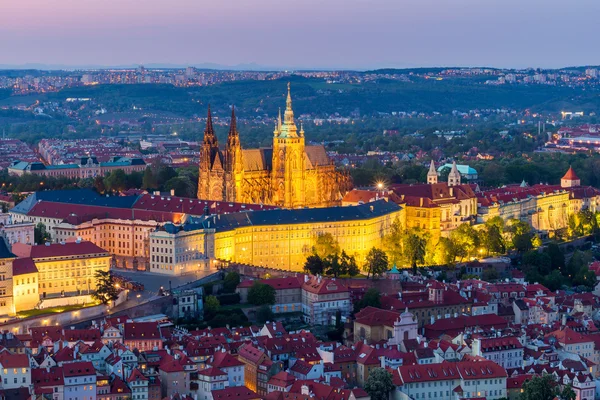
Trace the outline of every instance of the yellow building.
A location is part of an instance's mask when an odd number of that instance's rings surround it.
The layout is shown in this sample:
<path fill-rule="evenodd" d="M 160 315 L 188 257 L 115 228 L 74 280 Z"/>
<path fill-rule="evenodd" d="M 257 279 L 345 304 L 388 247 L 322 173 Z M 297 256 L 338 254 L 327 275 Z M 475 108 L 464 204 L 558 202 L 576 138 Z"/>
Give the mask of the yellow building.
<path fill-rule="evenodd" d="M 474 223 L 477 213 L 477 198 L 472 188 L 468 185 L 457 184 L 453 186 L 445 183 L 437 183 L 430 180 L 430 184 L 402 184 L 394 185 L 388 190 L 383 191 L 351 190 L 343 199 L 344 204 L 358 204 L 367 203 L 377 198 L 385 198 L 398 204 L 405 209 L 405 218 L 402 222 L 406 228 L 418 228 L 428 233 L 433 237 L 448 236 L 450 232 L 463 223 Z"/>
<path fill-rule="evenodd" d="M 9 249 L 4 240 L 0 236 L 0 316 L 14 315 L 13 294 L 13 262 L 16 257 Z"/>
<path fill-rule="evenodd" d="M 252 265 L 297 271 L 301 271 L 319 235 L 330 233 L 347 253 L 355 256 L 359 266 L 363 264 L 370 249 L 374 247 L 382 248 L 382 237 L 388 233 L 392 224 L 397 217 L 404 222 L 404 210 L 395 203 L 381 200 L 369 204 L 352 207 L 342 207 L 290 210 L 272 210 L 257 212 L 231 214 L 213 217 L 207 221 L 215 231 L 207 245 L 210 257 Z"/>
<path fill-rule="evenodd" d="M 13 252 L 20 257 L 30 257 L 34 262 L 39 274 L 39 283 L 38 290 L 40 299 L 56 297 L 84 295 L 93 293 L 97 284 L 95 275 L 98 270 L 109 271 L 111 256 L 107 251 L 90 242 L 75 242 L 73 243 L 29 246 L 16 243 L 13 247 Z"/>
<path fill-rule="evenodd" d="M 479 213 L 479 222 L 485 222 L 494 217 L 500 217 L 505 221 L 516 219 L 529 223 L 536 230 L 542 232 L 549 232 L 565 228 L 568 222 L 568 216 L 574 211 L 571 202 L 571 190 L 559 186 L 541 185 L 527 186 L 523 184 L 509 186 L 484 192 L 478 194 Z M 574 199 L 577 203 L 580 200 Z"/>
<path fill-rule="evenodd" d="M 40 300 L 39 287 L 39 274 L 36 266 L 34 262 L 31 258 L 16 258 L 13 263 L 13 299 L 15 310 L 16 312 L 34 309 Z"/>
<path fill-rule="evenodd" d="M 395 219 L 399 218 L 404 224 L 404 210 L 395 203 L 381 200 L 369 204 L 350 207 L 315 208 L 309 209 L 282 209 L 242 212 L 198 218 L 191 218 L 182 226 L 167 224 L 151 235 L 151 271 L 171 275 L 177 275 L 205 267 L 207 260 L 220 260 L 295 271 L 302 271 L 307 257 L 311 252 L 318 236 L 329 232 L 348 255 L 354 255 L 359 265 L 363 264 L 370 248 L 382 248 L 382 237 L 387 234 Z"/>
<path fill-rule="evenodd" d="M 66 220 L 55 226 L 53 239 L 57 242 L 73 242 L 78 239 L 91 242 L 106 250 L 113 255 L 121 257 L 138 258 L 146 261 L 149 257 L 149 234 L 162 224 L 154 220 L 142 220 L 138 219 L 132 220 L 106 217 L 108 218 L 96 219 L 80 223 L 73 221 Z M 144 269 L 144 264 L 139 264 L 137 269 Z M 119 264 L 119 268 L 127 266 Z"/>
<path fill-rule="evenodd" d="M 325 207 L 341 204 L 341 199 L 350 187 L 350 180 L 348 176 L 337 171 L 322 145 L 305 145 L 305 135 L 301 126 L 299 131 L 295 123 L 289 84 L 283 121 L 280 113 L 275 127 L 272 148 L 242 149 L 236 125 L 235 115 L 232 111 L 232 120 L 225 151 L 221 151 L 213 129 L 210 107 L 200 153 L 198 199 L 274 205 L 287 208 L 312 207 Z"/>

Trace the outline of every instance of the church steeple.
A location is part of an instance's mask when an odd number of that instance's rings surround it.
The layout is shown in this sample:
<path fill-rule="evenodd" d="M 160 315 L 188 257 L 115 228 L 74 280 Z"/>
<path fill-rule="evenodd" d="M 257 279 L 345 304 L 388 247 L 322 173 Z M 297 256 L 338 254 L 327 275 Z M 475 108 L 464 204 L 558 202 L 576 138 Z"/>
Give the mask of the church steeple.
<path fill-rule="evenodd" d="M 461 176 L 456 164 L 456 160 L 455 162 L 454 160 L 452 165 L 451 170 L 448 175 L 448 186 L 453 186 L 460 185 L 461 183 Z"/>
<path fill-rule="evenodd" d="M 232 105 L 232 110 L 230 127 L 228 135 L 228 139 L 227 143 L 228 147 L 233 145 L 237 145 L 238 142 L 239 144 L 239 133 L 237 129 L 236 117 L 235 114 L 235 109 Z"/>
<path fill-rule="evenodd" d="M 437 172 L 435 168 L 435 165 L 433 160 L 431 160 L 430 166 L 429 170 L 427 174 L 427 180 L 428 184 L 434 184 L 438 183 L 438 176 Z"/>
<path fill-rule="evenodd" d="M 212 120 L 212 115 L 210 105 L 208 105 L 208 112 L 206 126 L 204 132 L 204 141 L 203 139 L 204 144 L 207 144 L 213 146 L 218 146 L 218 142 L 215 134 L 214 131 Z"/>
<path fill-rule="evenodd" d="M 284 138 L 289 138 L 298 137 L 297 132 L 297 127 L 294 120 L 294 113 L 292 108 L 291 87 L 290 83 L 288 81 L 288 89 L 286 103 L 286 108 L 284 113 L 284 117 L 283 124 L 281 122 L 281 114 L 279 115 L 278 124 L 278 134 L 274 135 Z"/>

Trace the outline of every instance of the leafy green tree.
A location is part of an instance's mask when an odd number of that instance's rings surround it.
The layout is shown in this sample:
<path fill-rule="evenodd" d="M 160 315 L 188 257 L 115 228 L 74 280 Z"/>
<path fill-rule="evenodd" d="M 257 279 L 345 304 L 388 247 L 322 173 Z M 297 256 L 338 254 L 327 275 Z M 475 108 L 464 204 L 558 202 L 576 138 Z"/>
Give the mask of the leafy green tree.
<path fill-rule="evenodd" d="M 177 177 L 177 172 L 170 166 L 163 164 L 159 164 L 156 168 L 156 172 L 154 172 L 156 177 L 157 185 L 162 186 L 171 179 Z"/>
<path fill-rule="evenodd" d="M 165 191 L 169 191 L 174 190 L 175 196 L 186 197 L 196 197 L 196 186 L 189 178 L 176 176 L 172 178 L 165 182 L 163 186 Z"/>
<path fill-rule="evenodd" d="M 95 273 L 96 284 L 96 288 L 94 294 L 93 292 L 91 297 L 103 304 L 108 304 L 112 301 L 114 301 L 118 298 L 119 294 L 119 290 L 114 283 L 113 278 L 112 271 L 97 270 Z"/>
<path fill-rule="evenodd" d="M 102 194 L 106 191 L 106 187 L 104 183 L 104 178 L 100 176 L 98 176 L 94 178 L 94 185 L 93 183 L 94 188 L 98 193 Z"/>
<path fill-rule="evenodd" d="M 509 225 L 507 229 L 512 237 L 512 244 L 515 249 L 520 252 L 525 252 L 531 250 L 533 246 L 532 241 L 534 235 L 531 226 L 527 223 L 523 221 L 517 220 L 511 220 Z"/>
<path fill-rule="evenodd" d="M 560 390 L 560 392 L 559 396 L 561 400 L 574 400 L 577 398 L 576 394 L 571 385 L 564 385 L 562 390 Z"/>
<path fill-rule="evenodd" d="M 540 252 L 536 250 L 531 250 L 524 254 L 522 258 L 523 269 L 527 271 L 528 270 L 533 269 L 539 272 L 540 274 L 545 275 L 551 272 L 552 268 L 550 255 L 545 252 Z"/>
<path fill-rule="evenodd" d="M 94 179 L 90 177 L 91 178 L 84 178 L 79 180 L 77 184 L 77 187 L 84 189 L 92 189 L 94 186 Z"/>
<path fill-rule="evenodd" d="M 313 275 L 318 275 L 323 274 L 325 267 L 323 260 L 317 254 L 313 254 L 308 256 L 304 265 L 304 271 L 309 273 Z"/>
<path fill-rule="evenodd" d="M 255 305 L 266 305 L 275 303 L 275 289 L 269 285 L 262 283 L 258 281 L 255 281 L 248 291 L 248 302 Z"/>
<path fill-rule="evenodd" d="M 469 223 L 463 223 L 450 233 L 450 240 L 454 243 L 456 250 L 456 254 L 461 260 L 466 257 L 475 254 L 477 249 L 479 245 L 479 238 L 477 233 Z"/>
<path fill-rule="evenodd" d="M 258 323 L 263 324 L 267 322 L 268 321 L 273 321 L 274 319 L 274 314 L 270 305 L 262 305 L 258 310 L 256 316 Z"/>
<path fill-rule="evenodd" d="M 370 372 L 364 387 L 365 391 L 369 394 L 372 400 L 389 400 L 390 393 L 395 387 L 392 380 L 392 374 L 386 370 L 382 368 L 373 368 Z"/>
<path fill-rule="evenodd" d="M 584 286 L 588 288 L 586 289 L 592 290 L 595 286 L 597 282 L 595 273 L 588 268 L 586 264 L 578 271 L 573 280 L 573 284 L 579 286 Z"/>
<path fill-rule="evenodd" d="M 224 279 L 223 285 L 225 293 L 232 293 L 235 291 L 241 280 L 239 272 L 233 271 L 228 273 L 227 274 Z"/>
<path fill-rule="evenodd" d="M 370 306 L 371 307 L 381 308 L 381 295 L 379 291 L 375 288 L 369 288 L 361 299 L 355 303 L 354 310 L 356 313 L 362 309 Z"/>
<path fill-rule="evenodd" d="M 220 308 L 220 303 L 217 297 L 212 295 L 207 295 L 204 301 L 204 319 L 206 320 L 211 319 L 216 315 Z"/>
<path fill-rule="evenodd" d="M 374 279 L 387 271 L 388 267 L 388 259 L 386 254 L 381 250 L 373 247 L 369 252 L 366 258 L 366 268 L 368 275 L 367 274 L 368 279 L 371 275 Z"/>
<path fill-rule="evenodd" d="M 457 251 L 455 243 L 449 238 L 445 237 L 440 237 L 438 242 L 436 246 L 434 247 L 432 260 L 435 265 L 449 265 L 454 264 L 456 259 L 456 255 Z"/>
<path fill-rule="evenodd" d="M 51 235 L 47 230 L 46 225 L 41 222 L 40 222 L 35 226 L 34 231 L 34 242 L 39 245 L 52 241 Z"/>
<path fill-rule="evenodd" d="M 551 267 L 553 269 L 557 269 L 562 271 L 565 267 L 565 257 L 559 246 L 555 243 L 550 243 L 544 251 L 549 255 L 550 259 Z"/>
<path fill-rule="evenodd" d="M 506 247 L 502 233 L 501 229 L 496 225 L 487 225 L 484 231 L 483 239 L 483 243 L 482 243 L 488 254 L 490 253 L 497 254 L 504 254 L 506 251 Z"/>
<path fill-rule="evenodd" d="M 489 267 L 482 271 L 482 280 L 489 282 L 495 281 L 499 279 L 500 277 L 496 269 L 492 267 Z"/>
<path fill-rule="evenodd" d="M 519 396 L 519 400 L 554 400 L 558 393 L 557 385 L 553 375 L 545 374 L 542 376 L 533 376 L 532 379 L 525 382 L 522 388 L 523 390 Z"/>
<path fill-rule="evenodd" d="M 340 257 L 336 254 L 327 256 L 323 261 L 325 273 L 327 275 L 336 277 L 336 278 L 345 273 L 346 272 L 342 269 L 342 265 L 340 261 Z"/>
<path fill-rule="evenodd" d="M 546 275 L 543 279 L 543 283 L 549 290 L 554 291 L 559 290 L 564 285 L 566 280 L 561 273 L 557 270 L 553 270 L 550 274 Z"/>
<path fill-rule="evenodd" d="M 360 271 L 359 270 L 356 260 L 354 256 L 350 256 L 343 250 L 340 256 L 341 269 L 343 272 L 343 274 L 346 274 L 352 277 L 358 275 Z"/>
<path fill-rule="evenodd" d="M 565 268 L 563 275 L 571 280 L 585 267 L 586 268 L 593 259 L 593 258 L 589 252 L 585 252 L 578 250 L 576 250 L 571 257 Z"/>
<path fill-rule="evenodd" d="M 122 169 L 118 169 L 111 171 L 111 173 L 104 178 L 104 184 L 107 190 L 117 192 L 125 190 L 127 187 L 126 181 L 127 177 L 125 173 Z"/>
<path fill-rule="evenodd" d="M 403 248 L 402 243 L 404 235 L 404 230 L 400 221 L 397 217 L 393 222 L 390 228 L 390 232 L 382 238 L 383 244 L 383 248 L 388 256 L 390 263 L 398 265 L 402 264 L 404 259 Z"/>
<path fill-rule="evenodd" d="M 320 257 L 323 261 L 327 256 L 339 254 L 340 250 L 340 246 L 331 233 L 324 233 L 317 236 L 315 243 L 313 247 L 313 253 Z"/>
<path fill-rule="evenodd" d="M 158 187 L 157 182 L 152 169 L 149 165 L 145 170 L 144 173 L 142 181 L 142 189 L 153 189 Z"/>
<path fill-rule="evenodd" d="M 403 244 L 405 257 L 412 268 L 413 274 L 417 274 L 417 264 L 423 264 L 425 257 L 425 248 L 427 243 L 425 239 L 416 232 L 410 232 L 404 237 Z"/>

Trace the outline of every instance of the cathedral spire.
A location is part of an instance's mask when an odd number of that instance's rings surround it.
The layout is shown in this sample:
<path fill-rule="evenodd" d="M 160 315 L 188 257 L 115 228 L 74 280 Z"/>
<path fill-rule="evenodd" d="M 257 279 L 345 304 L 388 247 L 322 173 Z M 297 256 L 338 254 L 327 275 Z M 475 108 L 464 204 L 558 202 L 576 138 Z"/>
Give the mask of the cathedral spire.
<path fill-rule="evenodd" d="M 237 130 L 237 126 L 234 106 L 232 106 L 232 110 L 230 128 L 228 136 L 229 139 L 240 136 Z"/>
<path fill-rule="evenodd" d="M 217 139 L 214 132 L 212 120 L 212 115 L 210 105 L 208 105 L 208 110 L 206 126 L 204 132 L 204 142 L 205 144 L 218 145 Z"/>
<path fill-rule="evenodd" d="M 288 90 L 286 102 L 286 108 L 284 114 L 284 118 L 282 126 L 280 122 L 279 123 L 279 137 L 293 138 L 298 137 L 297 130 L 294 119 L 294 113 L 292 107 L 291 90 L 291 86 L 288 81 Z M 280 116 L 278 121 L 281 121 L 281 117 Z"/>
<path fill-rule="evenodd" d="M 290 82 L 288 82 L 287 87 L 288 93 L 287 91 L 286 107 L 286 111 L 292 111 L 292 107 L 291 90 L 291 86 Z"/>
<path fill-rule="evenodd" d="M 279 112 L 278 117 L 277 126 L 279 131 L 281 130 L 282 122 L 281 112 L 281 108 L 279 108 Z"/>

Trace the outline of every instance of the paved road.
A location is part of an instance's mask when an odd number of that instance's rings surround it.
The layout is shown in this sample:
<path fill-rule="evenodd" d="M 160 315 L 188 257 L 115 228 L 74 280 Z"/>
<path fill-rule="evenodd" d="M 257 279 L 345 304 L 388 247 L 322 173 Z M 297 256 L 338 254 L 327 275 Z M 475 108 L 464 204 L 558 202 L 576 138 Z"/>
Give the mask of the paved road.
<path fill-rule="evenodd" d="M 174 289 L 179 286 L 196 281 L 217 271 L 216 269 L 209 269 L 195 272 L 197 273 L 170 277 L 159 274 L 151 273 L 143 271 L 128 271 L 120 269 L 113 269 L 113 272 L 143 284 L 144 286 L 144 293 L 147 292 L 157 294 L 161 287 L 165 289 L 169 289 L 169 282 L 171 283 L 171 287 Z"/>

